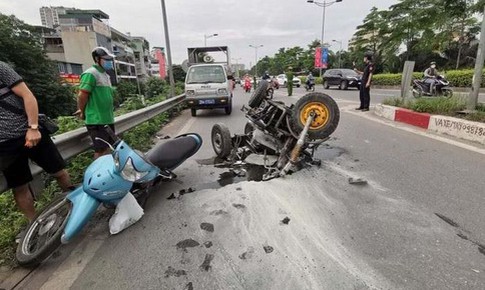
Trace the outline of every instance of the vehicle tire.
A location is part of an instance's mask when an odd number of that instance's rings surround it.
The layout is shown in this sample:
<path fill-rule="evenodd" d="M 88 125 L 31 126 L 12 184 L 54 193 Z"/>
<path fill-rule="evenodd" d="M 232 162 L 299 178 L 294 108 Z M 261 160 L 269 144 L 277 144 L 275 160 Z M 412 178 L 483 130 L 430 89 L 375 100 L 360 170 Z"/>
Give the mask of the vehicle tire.
<path fill-rule="evenodd" d="M 256 89 L 253 93 L 248 103 L 249 107 L 254 108 L 259 107 L 261 103 L 264 99 L 266 97 L 266 93 L 268 86 L 268 82 L 264 80 L 262 80 Z"/>
<path fill-rule="evenodd" d="M 296 85 L 297 88 L 300 88 L 301 85 Z"/>
<path fill-rule="evenodd" d="M 423 95 L 423 89 L 422 91 L 421 87 L 416 86 L 414 87 L 413 87 L 412 91 L 413 97 L 417 99 L 422 97 Z"/>
<path fill-rule="evenodd" d="M 315 110 L 317 113 L 317 117 L 311 125 L 308 134 L 309 139 L 314 140 L 323 139 L 329 136 L 334 132 L 338 125 L 340 117 L 340 112 L 337 104 L 329 95 L 318 92 L 313 92 L 306 95 L 299 99 L 292 108 L 291 123 L 293 133 L 300 134 L 304 128 L 310 112 Z"/>
<path fill-rule="evenodd" d="M 230 115 L 232 112 L 232 103 L 230 103 L 229 106 L 228 106 L 224 108 L 225 112 L 226 115 Z"/>
<path fill-rule="evenodd" d="M 56 198 L 40 212 L 36 216 L 33 221 L 29 225 L 17 248 L 16 257 L 18 264 L 25 267 L 30 267 L 37 266 L 50 256 L 61 244 L 61 237 L 62 235 L 72 208 L 71 203 L 65 196 L 60 196 Z M 33 252 L 31 252 L 33 246 L 31 243 L 39 240 L 44 241 L 43 245 L 38 246 L 39 248 Z M 56 225 L 58 225 L 57 229 L 50 236 L 49 234 L 51 230 Z M 42 226 L 48 226 L 47 232 L 39 234 L 40 230 L 45 231 L 46 229 Z M 44 223 L 40 224 L 38 219 L 43 219 Z M 64 210 L 59 213 L 58 209 Z M 51 219 L 52 216 L 54 220 Z M 47 237 L 42 236 L 47 235 Z"/>
<path fill-rule="evenodd" d="M 214 151 L 219 158 L 225 158 L 230 155 L 233 148 L 232 143 L 230 132 L 228 128 L 222 123 L 218 123 L 213 126 L 211 134 L 211 138 Z"/>
<path fill-rule="evenodd" d="M 443 97 L 447 98 L 451 98 L 453 95 L 453 90 L 449 89 L 445 89 L 444 91 L 443 89 Z"/>
<path fill-rule="evenodd" d="M 192 117 L 196 117 L 197 115 L 197 110 L 195 109 L 191 109 L 191 115 Z"/>
<path fill-rule="evenodd" d="M 285 81 L 283 85 L 283 87 L 287 87 L 287 82 Z"/>
<path fill-rule="evenodd" d="M 341 82 L 339 88 L 341 90 L 347 90 L 348 88 L 348 82 L 344 80 L 342 81 Z"/>
<path fill-rule="evenodd" d="M 274 94 L 274 90 L 273 88 L 269 88 L 267 91 L 267 95 L 269 99 L 273 99 Z"/>
<path fill-rule="evenodd" d="M 315 85 L 312 85 L 311 90 L 313 93 L 315 90 Z"/>
<path fill-rule="evenodd" d="M 329 89 L 330 87 L 327 80 L 325 80 L 323 85 L 324 87 L 324 89 Z"/>

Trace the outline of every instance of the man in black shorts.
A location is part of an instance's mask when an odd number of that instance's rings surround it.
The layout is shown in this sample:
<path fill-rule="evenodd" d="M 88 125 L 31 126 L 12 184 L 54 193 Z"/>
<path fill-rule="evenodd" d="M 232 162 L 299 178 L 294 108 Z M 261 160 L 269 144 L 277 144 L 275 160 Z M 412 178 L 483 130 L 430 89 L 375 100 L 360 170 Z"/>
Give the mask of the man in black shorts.
<path fill-rule="evenodd" d="M 65 169 L 66 164 L 48 134 L 40 129 L 38 123 L 38 105 L 35 97 L 22 79 L 9 65 L 0 61 L 0 170 L 5 177 L 8 187 L 13 189 L 14 196 L 17 206 L 31 222 L 35 216 L 34 200 L 28 184 L 33 179 L 29 165 L 29 160 L 34 162 L 56 178 L 63 191 L 68 191 L 71 187 L 70 177 Z"/>
<path fill-rule="evenodd" d="M 75 114 L 85 121 L 87 130 L 92 139 L 95 153 L 94 156 L 95 159 L 101 156 L 109 153 L 109 146 L 104 142 L 97 139 L 101 139 L 108 142 L 112 141 L 105 129 L 104 126 L 108 125 L 115 132 L 114 123 L 113 90 L 111 84 L 110 77 L 107 72 L 113 68 L 114 55 L 109 52 L 105 47 L 95 47 L 92 52 L 92 57 L 95 64 L 84 72 L 81 76 L 78 99 L 78 110 Z"/>

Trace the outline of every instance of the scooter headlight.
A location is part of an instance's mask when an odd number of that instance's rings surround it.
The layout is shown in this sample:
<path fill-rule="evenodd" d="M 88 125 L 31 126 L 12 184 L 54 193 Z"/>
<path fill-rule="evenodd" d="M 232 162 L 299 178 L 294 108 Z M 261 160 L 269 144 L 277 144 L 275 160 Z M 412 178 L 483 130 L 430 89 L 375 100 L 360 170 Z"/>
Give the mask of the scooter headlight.
<path fill-rule="evenodd" d="M 141 179 L 146 176 L 149 172 L 141 172 L 137 171 L 133 164 L 133 160 L 129 157 L 122 171 L 121 172 L 121 176 L 126 180 L 132 182 L 134 182 Z"/>
<path fill-rule="evenodd" d="M 117 170 L 118 171 L 120 167 L 120 164 L 119 153 L 116 151 L 113 156 L 114 163 L 116 171 Z"/>

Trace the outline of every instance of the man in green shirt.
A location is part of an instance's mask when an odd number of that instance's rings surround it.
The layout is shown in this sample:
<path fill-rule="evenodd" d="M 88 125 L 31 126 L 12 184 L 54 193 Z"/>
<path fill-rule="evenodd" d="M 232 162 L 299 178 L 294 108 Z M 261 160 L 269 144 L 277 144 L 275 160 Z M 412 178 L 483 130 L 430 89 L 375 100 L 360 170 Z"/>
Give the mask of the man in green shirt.
<path fill-rule="evenodd" d="M 95 152 L 94 158 L 96 159 L 101 156 L 109 153 L 109 146 L 105 143 L 96 139 L 98 138 L 110 142 L 112 141 L 104 126 L 109 125 L 114 133 L 114 124 L 113 89 L 111 85 L 110 77 L 105 71 L 113 69 L 114 55 L 109 52 L 105 47 L 95 47 L 92 52 L 92 56 L 95 64 L 84 72 L 81 76 L 78 98 L 78 110 L 75 114 L 85 121 L 88 132 L 92 139 Z"/>

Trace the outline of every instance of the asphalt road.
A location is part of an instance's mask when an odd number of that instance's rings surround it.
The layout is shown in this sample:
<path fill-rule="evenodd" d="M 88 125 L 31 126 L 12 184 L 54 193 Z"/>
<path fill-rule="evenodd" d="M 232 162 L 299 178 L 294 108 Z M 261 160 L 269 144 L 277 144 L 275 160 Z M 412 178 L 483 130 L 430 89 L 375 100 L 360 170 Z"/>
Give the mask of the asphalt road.
<path fill-rule="evenodd" d="M 318 151 L 317 156 L 323 160 L 322 166 L 305 169 L 287 177 L 264 182 L 249 181 L 228 175 L 228 168 L 217 168 L 212 165 L 213 152 L 210 140 L 210 131 L 214 123 L 223 122 L 235 133 L 242 132 L 245 122 L 242 112 L 235 110 L 229 118 L 223 111 L 201 111 L 195 119 L 185 112 L 162 130 L 162 134 L 172 136 L 186 132 L 199 132 L 206 141 L 201 151 L 177 170 L 178 182 L 163 184 L 151 197 L 143 219 L 119 235 L 108 237 L 106 217 L 100 221 L 94 231 L 79 243 L 67 259 L 55 266 L 57 260 L 50 261 L 20 285 L 22 289 L 84 289 L 485 289 L 485 249 L 484 210 L 485 200 L 483 171 L 485 167 L 484 155 L 387 125 L 386 121 L 375 121 L 370 113 L 354 112 L 356 92 L 331 91 L 326 91 L 337 99 L 342 112 L 340 125 L 327 145 Z M 276 99 L 293 102 L 305 92 L 297 88 L 294 97 L 286 97 L 283 90 L 276 91 Z M 236 107 L 241 107 L 250 96 L 238 88 L 234 101 Z M 365 178 L 369 185 L 361 186 L 348 184 L 348 177 Z M 196 190 L 173 199 L 166 199 L 188 187 Z M 258 174 L 256 167 L 248 175 Z M 282 222 L 286 217 L 289 224 Z"/>

